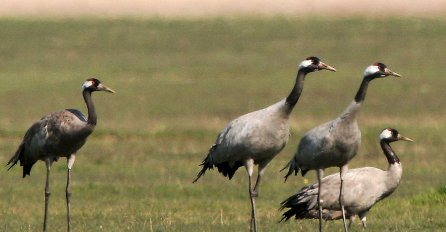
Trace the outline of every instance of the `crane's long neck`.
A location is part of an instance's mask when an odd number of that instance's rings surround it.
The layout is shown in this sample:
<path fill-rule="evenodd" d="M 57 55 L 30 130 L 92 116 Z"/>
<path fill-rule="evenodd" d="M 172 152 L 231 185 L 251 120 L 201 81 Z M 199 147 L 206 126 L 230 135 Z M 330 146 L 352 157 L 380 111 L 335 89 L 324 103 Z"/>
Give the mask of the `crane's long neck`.
<path fill-rule="evenodd" d="M 360 103 L 364 101 L 366 96 L 367 90 L 369 84 L 372 79 L 367 77 L 364 77 L 358 90 L 354 99 L 356 101 L 354 102 Z"/>
<path fill-rule="evenodd" d="M 87 125 L 88 124 L 94 126 L 96 125 L 97 121 L 97 117 L 94 105 L 92 99 L 91 95 L 91 91 L 85 90 L 83 92 L 83 97 L 87 107 L 88 113 Z"/>
<path fill-rule="evenodd" d="M 400 161 L 398 157 L 394 152 L 389 143 L 385 141 L 381 141 L 380 144 L 383 151 L 388 161 L 389 165 L 395 164 L 396 163 L 400 163 Z"/>
<path fill-rule="evenodd" d="M 299 98 L 302 92 L 304 83 L 304 80 L 307 73 L 301 70 L 299 70 L 297 74 L 297 75 L 294 87 L 293 88 L 290 93 L 286 99 L 286 104 L 289 108 L 290 113 L 298 101 Z"/>

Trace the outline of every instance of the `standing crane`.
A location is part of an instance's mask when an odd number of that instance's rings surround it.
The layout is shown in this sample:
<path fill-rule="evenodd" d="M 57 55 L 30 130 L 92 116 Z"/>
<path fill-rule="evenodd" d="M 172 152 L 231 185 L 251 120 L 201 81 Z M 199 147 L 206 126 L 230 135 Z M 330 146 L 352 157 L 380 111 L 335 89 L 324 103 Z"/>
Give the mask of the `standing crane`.
<path fill-rule="evenodd" d="M 402 166 L 398 157 L 390 146 L 390 142 L 401 141 L 414 141 L 411 139 L 400 135 L 396 129 L 386 128 L 380 133 L 380 144 L 384 154 L 387 157 L 388 165 L 387 171 L 372 167 L 366 167 L 348 170 L 344 176 L 344 184 L 346 188 L 344 192 L 344 205 L 346 213 L 350 220 L 349 228 L 356 214 L 358 215 L 365 230 L 366 226 L 366 215 L 373 206 L 378 202 L 393 193 L 398 186 L 400 182 L 402 174 Z M 316 207 L 318 200 L 319 185 L 317 183 L 302 188 L 301 190 L 281 203 L 281 209 L 288 208 L 281 218 L 286 221 L 294 216 L 297 219 L 310 219 L 317 218 L 318 210 Z M 320 197 L 322 204 L 324 219 L 329 220 L 336 220 L 342 218 L 341 208 L 337 196 L 341 182 L 339 173 L 335 173 L 320 180 L 324 187 L 320 192 Z"/>
<path fill-rule="evenodd" d="M 320 70 L 324 70 L 336 71 L 334 68 L 324 63 L 317 57 L 308 57 L 299 64 L 295 84 L 288 97 L 266 108 L 243 115 L 228 123 L 226 127 L 219 134 L 215 143 L 210 149 L 206 157 L 201 164 L 203 167 L 193 182 L 196 182 L 208 170 L 216 166 L 219 172 L 231 179 L 239 167 L 245 166 L 249 179 L 249 192 L 252 209 L 250 231 L 257 230 L 255 203 L 255 198 L 258 197 L 261 178 L 268 164 L 285 146 L 289 137 L 289 117 L 301 94 L 305 77 L 309 73 Z M 254 188 L 252 188 L 252 177 L 254 165 L 258 164 L 258 173 L 256 183 Z"/>
<path fill-rule="evenodd" d="M 300 168 L 303 177 L 309 170 L 316 170 L 319 186 L 319 191 L 322 189 L 320 181 L 324 174 L 324 169 L 330 167 L 339 167 L 341 181 L 339 195 L 339 200 L 343 217 L 344 230 L 348 231 L 345 219 L 345 214 L 342 200 L 343 184 L 343 175 L 348 169 L 347 163 L 356 155 L 361 141 L 361 134 L 356 119 L 362 104 L 364 102 L 368 86 L 371 80 L 390 76 L 401 77 L 398 73 L 393 72 L 382 63 L 375 63 L 365 69 L 363 80 L 353 100 L 339 117 L 333 120 L 320 125 L 305 133 L 299 144 L 297 151 L 294 156 L 285 168 L 289 167 L 288 173 L 286 174 L 285 179 L 294 172 L 296 176 Z M 322 215 L 321 202 L 318 201 L 319 207 L 319 231 L 322 231 Z"/>
<path fill-rule="evenodd" d="M 73 165 L 75 161 L 75 154 L 84 144 L 87 138 L 93 131 L 97 122 L 97 117 L 91 94 L 95 91 L 104 91 L 113 93 L 115 91 L 103 85 L 98 79 L 92 78 L 86 80 L 82 86 L 82 94 L 88 110 L 88 119 L 81 111 L 74 109 L 68 109 L 61 111 L 52 113 L 43 117 L 32 125 L 27 131 L 21 143 L 14 156 L 10 159 L 8 163 L 10 169 L 20 161 L 20 166 L 23 166 L 23 178 L 29 175 L 33 165 L 39 160 L 45 161 L 47 171 L 46 175 L 45 196 L 45 207 L 43 231 L 47 230 L 48 203 L 50 197 L 49 178 L 52 163 L 62 157 L 66 157 L 68 170 L 67 175 L 66 195 L 67 215 L 67 231 L 70 232 L 70 209 L 71 191 L 70 187 L 71 171 Z"/>

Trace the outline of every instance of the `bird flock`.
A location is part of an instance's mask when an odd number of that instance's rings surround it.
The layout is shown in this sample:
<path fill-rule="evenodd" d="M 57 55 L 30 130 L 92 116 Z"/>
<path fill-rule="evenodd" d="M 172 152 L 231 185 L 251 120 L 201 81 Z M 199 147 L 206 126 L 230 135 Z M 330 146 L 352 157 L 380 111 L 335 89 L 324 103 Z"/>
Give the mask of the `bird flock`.
<path fill-rule="evenodd" d="M 377 62 L 367 67 L 364 72 L 362 81 L 352 101 L 337 118 L 317 126 L 305 133 L 299 142 L 296 151 L 282 170 L 289 169 L 284 176 L 285 182 L 292 174 L 296 175 L 300 172 L 303 177 L 309 170 L 315 170 L 317 175 L 317 183 L 306 186 L 280 203 L 280 209 L 285 210 L 280 221 L 284 222 L 292 218 L 299 219 L 319 219 L 319 231 L 323 230 L 323 220 L 343 220 L 344 231 L 348 231 L 354 218 L 358 215 L 364 228 L 366 228 L 366 214 L 376 203 L 390 195 L 399 185 L 402 174 L 401 162 L 389 144 L 396 141 L 413 141 L 392 128 L 386 128 L 379 134 L 379 143 L 388 162 L 387 170 L 370 167 L 348 169 L 348 164 L 356 155 L 361 143 L 361 133 L 357 118 L 365 99 L 368 86 L 372 80 L 402 76 L 392 71 L 383 63 Z M 239 167 L 244 167 L 248 175 L 248 190 L 251 206 L 250 231 L 257 231 L 258 227 L 256 205 L 256 200 L 259 196 L 261 180 L 268 165 L 284 148 L 288 142 L 290 133 L 289 119 L 301 96 L 307 75 L 320 70 L 336 72 L 335 68 L 323 62 L 317 57 L 311 56 L 302 61 L 298 66 L 294 86 L 285 98 L 265 108 L 241 116 L 229 122 L 219 134 L 200 165 L 203 166 L 192 183 L 197 182 L 209 170 L 215 167 L 224 176 L 231 180 Z M 67 157 L 66 205 L 67 209 L 67 231 L 71 231 L 71 217 L 70 213 L 71 191 L 70 185 L 71 173 L 77 152 L 85 143 L 89 135 L 93 132 L 97 122 L 97 117 L 91 94 L 96 91 L 115 92 L 95 78 L 89 78 L 82 84 L 82 95 L 88 111 L 87 117 L 77 109 L 68 109 L 52 113 L 35 122 L 26 132 L 18 148 L 7 164 L 9 170 L 18 163 L 23 167 L 23 177 L 29 175 L 34 164 L 41 159 L 46 164 L 45 199 L 43 231 L 48 231 L 48 215 L 50 192 L 50 174 L 52 163 L 62 157 Z M 324 177 L 324 169 L 337 166 L 340 172 Z M 255 184 L 253 178 L 255 164 L 258 166 Z"/>

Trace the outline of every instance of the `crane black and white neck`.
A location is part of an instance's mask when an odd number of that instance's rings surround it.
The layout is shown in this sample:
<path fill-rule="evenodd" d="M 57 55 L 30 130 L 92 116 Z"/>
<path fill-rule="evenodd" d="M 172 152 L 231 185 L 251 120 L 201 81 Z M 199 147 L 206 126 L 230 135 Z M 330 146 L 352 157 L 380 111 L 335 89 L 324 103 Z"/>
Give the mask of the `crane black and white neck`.
<path fill-rule="evenodd" d="M 320 181 L 324 174 L 324 169 L 330 167 L 340 167 L 341 182 L 339 198 L 340 204 L 342 207 L 342 187 L 343 174 L 348 168 L 347 164 L 356 154 L 361 141 L 361 134 L 357 122 L 357 116 L 364 101 L 369 83 L 373 80 L 390 76 L 401 77 L 399 74 L 392 71 L 383 64 L 378 62 L 366 68 L 364 72 L 364 76 L 360 86 L 353 100 L 339 117 L 333 120 L 320 125 L 305 133 L 299 144 L 298 148 L 292 159 L 284 169 L 289 167 L 288 172 L 285 176 L 285 180 L 294 172 L 296 175 L 300 169 L 303 177 L 308 170 L 316 170 L 318 181 Z M 320 218 L 319 225 L 319 231 L 322 231 L 322 209 L 319 213 Z M 344 230 L 347 231 L 347 226 L 343 216 Z"/>
<path fill-rule="evenodd" d="M 344 196 L 344 204 L 346 216 L 350 219 L 349 227 L 350 227 L 355 215 L 358 215 L 365 230 L 366 226 L 366 215 L 373 206 L 378 202 L 393 193 L 398 186 L 400 182 L 402 174 L 402 166 L 400 160 L 391 147 L 389 143 L 397 141 L 414 141 L 411 139 L 400 135 L 396 129 L 386 128 L 380 133 L 380 143 L 382 150 L 388 161 L 388 166 L 387 171 L 372 167 L 366 167 L 348 170 L 344 176 L 344 183 L 345 187 Z M 315 183 L 304 187 L 298 192 L 281 203 L 281 209 L 288 209 L 282 216 L 282 221 L 287 220 L 293 217 L 297 219 L 318 219 L 318 210 L 317 205 L 318 199 L 319 184 Z M 322 179 L 321 182 L 324 187 L 320 193 L 320 198 L 322 202 L 323 216 L 324 220 L 333 220 L 342 219 L 342 214 L 340 205 L 337 196 L 341 182 L 339 173 L 335 173 Z"/>
<path fill-rule="evenodd" d="M 305 77 L 309 73 L 320 70 L 325 70 L 336 71 L 334 68 L 324 63 L 318 57 L 308 57 L 299 64 L 297 75 L 294 86 L 289 95 L 284 99 L 266 108 L 253 112 L 241 116 L 228 123 L 226 127 L 220 132 L 215 143 L 210 149 L 206 157 L 201 164 L 203 167 L 193 182 L 196 182 L 208 170 L 216 166 L 219 172 L 231 179 L 238 168 L 244 165 L 248 173 L 249 181 L 249 193 L 251 201 L 252 210 L 251 215 L 251 230 L 256 231 L 257 225 L 256 220 L 255 199 L 258 195 L 260 181 L 265 169 L 269 163 L 285 146 L 289 137 L 289 117 L 301 94 Z M 254 164 L 258 164 L 258 171 L 256 183 L 254 188 L 252 188 L 252 177 Z"/>
<path fill-rule="evenodd" d="M 32 168 L 35 163 L 40 160 L 45 162 L 47 171 L 46 175 L 45 196 L 45 211 L 44 216 L 43 231 L 47 231 L 47 226 L 48 204 L 50 195 L 49 180 L 51 166 L 53 162 L 58 160 L 59 157 L 66 157 L 68 170 L 67 175 L 66 197 L 67 205 L 67 231 L 70 231 L 70 224 L 71 220 L 70 213 L 70 208 L 71 192 L 70 188 L 71 170 L 75 160 L 75 154 L 84 144 L 87 138 L 93 131 L 97 123 L 97 116 L 91 95 L 95 91 L 104 91 L 114 93 L 114 91 L 104 85 L 97 79 L 92 78 L 86 80 L 82 86 L 82 94 L 88 110 L 88 119 L 81 111 L 74 109 L 68 109 L 61 111 L 52 113 L 43 117 L 32 125 L 27 131 L 19 147 L 14 155 L 7 164 L 10 170 L 20 160 L 20 166 L 23 166 L 23 178 L 30 174 Z"/>

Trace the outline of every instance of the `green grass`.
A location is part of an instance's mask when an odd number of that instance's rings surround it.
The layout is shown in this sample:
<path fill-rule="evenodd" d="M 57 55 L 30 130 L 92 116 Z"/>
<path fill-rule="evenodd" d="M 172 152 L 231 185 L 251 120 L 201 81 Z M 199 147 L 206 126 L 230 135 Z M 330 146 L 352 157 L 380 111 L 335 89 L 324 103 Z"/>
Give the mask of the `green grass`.
<path fill-rule="evenodd" d="M 279 170 L 289 160 L 302 134 L 309 129 L 338 115 L 352 99 L 361 81 L 364 68 L 375 61 L 381 61 L 407 78 L 378 80 L 371 84 L 359 121 L 363 134 L 363 141 L 359 154 L 351 163 L 351 167 L 372 166 L 386 168 L 386 163 L 378 144 L 378 132 L 389 125 L 417 142 L 413 143 L 395 143 L 393 147 L 403 162 L 404 171 L 402 183 L 395 193 L 374 207 L 368 215 L 368 231 L 443 231 L 446 226 L 444 209 L 446 179 L 444 175 L 446 142 L 444 138 L 446 109 L 444 105 L 446 80 L 443 73 L 446 36 L 446 19 L 387 18 L 383 19 L 351 18 L 340 19 L 246 18 L 223 19 L 194 20 L 130 19 L 40 20 L 0 19 L 0 130 L 0 163 L 6 163 L 17 147 L 24 133 L 31 123 L 47 113 L 66 108 L 85 109 L 80 93 L 80 86 L 86 77 L 99 76 L 102 81 L 118 92 L 114 95 L 102 93 L 94 94 L 99 117 L 97 129 L 79 153 L 73 172 L 73 231 L 245 231 L 249 229 L 250 208 L 245 170 L 241 169 L 230 182 L 215 171 L 210 171 L 196 184 L 191 183 L 199 170 L 198 166 L 220 130 L 230 120 L 242 114 L 270 105 L 287 95 L 294 81 L 297 64 L 306 57 L 314 54 L 339 70 L 335 73 L 321 72 L 312 74 L 306 80 L 303 94 L 291 118 L 292 132 L 288 146 L 271 164 L 265 175 L 258 201 L 258 218 L 260 231 L 316 230 L 318 221 L 295 221 L 279 224 L 280 214 L 277 210 L 280 202 L 303 185 L 303 177 L 294 177 L 284 184 Z M 43 220 L 44 163 L 40 162 L 33 168 L 31 177 L 21 179 L 21 168 L 0 171 L 0 231 L 39 231 Z M 65 159 L 52 166 L 49 231 L 63 231 L 65 227 Z M 324 223 L 326 231 L 342 231 L 341 221 Z M 315 174 L 310 171 L 307 180 L 315 182 Z M 352 231 L 362 231 L 357 221 Z M 327 174 L 338 170 L 328 169 Z"/>

